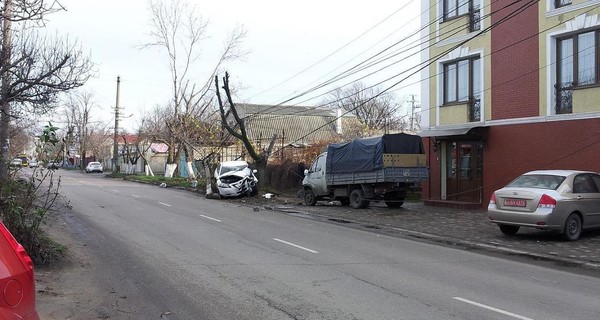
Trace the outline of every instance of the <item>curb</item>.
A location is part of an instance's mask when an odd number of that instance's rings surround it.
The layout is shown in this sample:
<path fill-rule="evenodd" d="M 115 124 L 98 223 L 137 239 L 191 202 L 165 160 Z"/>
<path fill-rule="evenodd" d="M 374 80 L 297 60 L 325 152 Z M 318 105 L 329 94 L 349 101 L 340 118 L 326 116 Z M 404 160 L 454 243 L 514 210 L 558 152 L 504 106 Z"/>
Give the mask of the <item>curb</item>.
<path fill-rule="evenodd" d="M 384 229 L 396 231 L 407 237 L 419 239 L 424 239 L 433 242 L 449 245 L 480 249 L 503 254 L 519 256 L 552 262 L 556 262 L 584 268 L 596 271 L 600 271 L 600 263 L 596 263 L 573 258 L 562 257 L 555 255 L 544 254 L 528 251 L 518 250 L 493 244 L 469 241 L 451 237 L 443 236 L 391 226 L 386 224 L 382 225 L 365 221 L 360 221 L 344 218 L 344 219 L 300 210 L 296 210 L 294 206 L 276 205 L 262 205 L 265 210 L 294 214 L 317 217 L 327 221 L 336 222 L 336 220 L 342 220 L 366 227 L 368 229 L 374 229 L 373 226 L 378 227 L 375 229 Z M 339 221 L 336 224 L 344 224 Z"/>

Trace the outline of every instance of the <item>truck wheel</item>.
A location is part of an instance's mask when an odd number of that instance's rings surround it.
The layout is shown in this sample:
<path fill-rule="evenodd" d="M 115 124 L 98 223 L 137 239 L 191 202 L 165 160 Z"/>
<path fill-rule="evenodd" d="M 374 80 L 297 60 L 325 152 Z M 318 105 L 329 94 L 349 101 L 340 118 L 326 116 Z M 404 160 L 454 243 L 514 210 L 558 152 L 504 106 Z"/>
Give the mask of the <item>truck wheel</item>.
<path fill-rule="evenodd" d="M 317 199 L 312 189 L 306 189 L 304 195 L 304 201 L 306 205 L 311 206 L 315 206 L 317 202 Z"/>
<path fill-rule="evenodd" d="M 384 195 L 384 200 L 387 207 L 392 208 L 398 208 L 402 206 L 404 202 L 404 198 L 405 194 L 401 192 L 389 192 Z"/>
<path fill-rule="evenodd" d="M 394 201 L 392 200 L 386 200 L 385 203 L 387 207 L 392 208 L 398 208 L 402 206 L 404 202 L 399 200 Z"/>
<path fill-rule="evenodd" d="M 371 201 L 365 200 L 364 199 L 364 193 L 362 189 L 356 189 L 351 192 L 350 197 L 350 206 L 355 209 L 365 208 L 369 206 L 370 202 Z"/>
<path fill-rule="evenodd" d="M 337 199 L 341 204 L 343 206 L 349 206 L 350 204 L 350 199 L 346 197 L 342 197 Z"/>

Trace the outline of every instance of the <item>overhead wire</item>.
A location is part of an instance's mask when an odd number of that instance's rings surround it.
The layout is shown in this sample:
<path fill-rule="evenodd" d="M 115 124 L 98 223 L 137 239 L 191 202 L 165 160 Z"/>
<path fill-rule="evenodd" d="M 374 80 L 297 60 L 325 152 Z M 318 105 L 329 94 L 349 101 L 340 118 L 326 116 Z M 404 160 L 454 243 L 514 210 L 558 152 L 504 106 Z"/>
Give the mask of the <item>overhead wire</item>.
<path fill-rule="evenodd" d="M 443 15 L 433 21 L 427 24 L 427 26 L 421 28 L 421 29 L 400 41 L 399 41 L 350 69 L 351 70 L 377 56 L 402 42 L 403 41 L 417 34 L 422 30 L 429 27 L 435 23 L 443 19 Z M 453 28 L 438 35 L 439 36 L 446 36 L 450 37 L 464 31 L 464 26 L 460 25 Z M 383 83 L 401 75 L 407 72 L 411 69 L 418 67 L 418 65 L 416 65 L 407 70 L 403 71 L 374 85 L 364 88 L 364 90 L 368 90 L 380 85 Z M 381 68 L 369 74 L 342 86 L 342 87 L 363 79 L 391 66 L 400 62 L 401 60 L 382 68 Z M 332 83 L 324 83 L 311 89 L 300 95 L 297 95 L 295 98 L 305 95 L 320 88 Z M 336 90 L 334 89 L 318 96 L 303 101 L 293 105 L 292 106 L 303 103 L 328 94 Z M 288 100 L 272 106 L 273 109 L 280 107 L 294 99 L 288 99 Z M 517 0 L 495 12 L 498 12 L 524 0 Z M 439 31 L 433 31 L 424 37 L 423 35 L 424 42 L 428 42 L 430 36 Z M 351 96 L 345 96 L 333 101 L 329 101 L 329 103 L 337 102 L 349 97 Z M 314 106 L 315 109 L 323 107 L 328 104 Z M 420 43 L 410 48 L 421 47 L 422 43 Z M 429 44 L 424 50 L 429 48 L 435 44 Z M 342 79 L 343 73 L 335 77 Z M 447 29 L 451 27 L 445 26 L 439 30 Z M 493 14 L 491 13 L 484 16 L 482 19 Z M 421 14 L 423 14 L 432 8 L 430 7 L 429 9 L 422 12 Z M 268 110 L 262 110 L 267 112 Z"/>
<path fill-rule="evenodd" d="M 393 31 L 387 35 L 383 38 L 379 40 L 368 48 L 364 50 L 336 68 L 323 75 L 310 83 L 301 88 L 300 90 L 306 90 L 307 87 L 319 81 L 329 75 L 337 71 L 343 67 L 359 57 L 387 39 L 403 28 L 410 24 L 411 22 L 420 17 L 420 15 L 417 15 L 398 28 Z M 401 10 L 405 8 L 415 0 L 413 0 L 407 2 L 407 3 L 395 11 L 394 13 L 387 17 L 375 26 L 369 29 L 358 37 L 353 40 L 355 40 L 360 37 L 373 30 L 377 26 L 381 25 L 385 21 L 387 20 Z M 295 92 L 289 95 L 295 95 Z M 436 5 L 434 4 L 430 8 Z M 327 56 L 328 58 L 331 54 Z M 337 51 L 333 53 L 337 53 Z"/>
<path fill-rule="evenodd" d="M 316 66 L 347 47 L 356 41 L 361 38 L 374 29 L 388 20 L 399 12 L 403 9 L 414 0 L 409 0 L 407 3 L 396 10 L 382 20 L 381 20 L 371 27 L 337 49 L 327 55 L 316 62 L 310 65 L 299 72 L 284 80 L 260 92 L 252 97 L 251 98 L 261 95 L 295 78 Z"/>
<path fill-rule="evenodd" d="M 356 109 L 369 102 L 388 91 L 409 77 L 429 66 L 440 58 L 444 56 L 468 42 L 472 39 L 478 36 L 487 32 L 502 23 L 509 20 L 539 1 L 540 0 L 530 0 L 524 5 L 519 8 L 483 30 L 479 31 L 476 36 L 473 37 L 466 40 L 461 41 L 457 44 L 445 50 L 431 58 L 425 63 L 421 63 L 419 69 L 412 73 L 408 76 L 396 82 L 392 85 L 388 87 L 378 94 L 365 101 L 361 104 L 349 110 L 347 110 L 341 115 L 344 116 Z M 299 139 L 291 143 L 296 142 L 304 138 L 310 134 L 310 132 Z M 326 124 L 321 127 L 328 125 L 334 121 L 335 121 L 340 117 L 336 117 L 335 119 Z"/>
<path fill-rule="evenodd" d="M 387 78 L 373 85 L 364 88 L 363 91 L 374 88 L 384 83 L 402 75 L 418 67 L 424 63 L 422 62 L 396 75 Z M 446 55 L 451 51 L 474 38 L 490 30 L 494 26 L 492 26 L 480 31 L 470 38 L 440 54 L 440 56 Z M 315 106 L 310 108 L 315 109 L 322 108 L 328 104 L 335 103 L 352 96 L 351 95 L 341 97 L 336 100 L 332 101 L 328 101 L 328 103 Z M 499 12 L 508 8 L 511 6 L 523 1 L 525 0 L 515 0 L 509 4 L 504 6 L 498 10 L 485 16 L 489 16 L 494 13 Z M 395 84 L 391 87 L 397 86 L 401 82 L 405 80 L 419 72 L 423 68 L 421 68 L 414 72 L 413 72 L 408 76 L 404 78 L 399 82 Z M 265 112 L 280 107 L 285 107 L 281 104 L 278 104 L 264 110 L 262 111 Z M 456 27 L 450 30 L 450 32 L 456 31 L 456 29 L 464 30 L 464 26 L 459 26 L 461 27 Z M 430 48 L 436 44 L 430 42 L 429 45 L 421 50 L 426 50 Z M 298 111 L 285 115 L 287 116 L 297 114 L 305 111 Z M 382 92 L 372 98 L 376 98 L 390 89 L 389 88 Z M 435 30 L 428 34 L 430 36 L 438 32 Z M 434 57 L 432 61 L 436 61 L 440 57 Z M 429 37 L 426 36 L 422 38 L 427 38 L 426 42 L 429 41 Z M 450 36 L 457 34 L 458 33 L 454 32 L 449 35 Z M 364 102 L 364 104 L 369 103 L 372 99 Z M 361 104 L 353 109 L 354 110 L 362 106 Z M 440 34 L 437 36 L 445 35 L 449 34 Z M 432 26 L 432 23 L 429 23 L 428 26 Z M 344 115 L 348 114 L 350 112 L 346 112 Z M 441 18 L 436 19 L 438 22 Z M 503 20 L 499 21 L 502 22 Z"/>
<path fill-rule="evenodd" d="M 480 32 L 481 34 L 490 30 L 495 26 L 515 16 L 539 1 L 530 1 L 500 21 Z M 502 51 L 527 40 L 551 29 L 563 23 L 558 23 L 558 24 L 551 26 L 532 35 L 504 47 L 500 48 L 484 56 L 487 56 Z M 445 55 L 449 52 L 471 40 L 472 38 L 458 44 L 431 59 L 426 65 L 421 67 L 417 72 L 419 72 L 425 67 L 429 66 L 432 62 L 437 61 L 439 57 Z M 490 90 L 496 87 L 526 76 L 528 74 L 524 74 L 501 83 L 494 84 L 489 87 L 481 90 L 484 91 Z M 528 73 L 537 72 L 542 68 L 544 68 L 556 63 L 557 62 L 553 62 L 535 70 Z M 420 81 L 428 81 L 433 77 L 439 76 L 438 73 Z M 391 89 L 404 80 L 404 79 L 387 88 L 386 91 Z M 585 11 L 586 13 L 598 8 L 600 4 Z M 297 142 L 311 134 L 309 133 L 291 143 Z M 323 127 L 329 125 L 338 119 L 336 118 L 322 126 Z M 427 109 L 422 109 L 422 111 L 430 110 L 436 107 L 435 106 Z M 344 112 L 343 116 L 351 111 Z M 279 150 L 273 151 L 278 152 Z"/>

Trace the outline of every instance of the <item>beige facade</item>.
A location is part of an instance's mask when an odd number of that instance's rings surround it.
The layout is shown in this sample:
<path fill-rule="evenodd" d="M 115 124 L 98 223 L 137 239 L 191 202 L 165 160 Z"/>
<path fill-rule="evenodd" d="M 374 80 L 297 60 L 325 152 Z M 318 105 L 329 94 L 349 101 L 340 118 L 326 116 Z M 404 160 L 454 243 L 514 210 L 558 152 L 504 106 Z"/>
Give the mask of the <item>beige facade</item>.
<path fill-rule="evenodd" d="M 473 122 L 480 122 L 490 118 L 490 95 L 485 93 L 486 84 L 490 84 L 490 60 L 488 56 L 490 52 L 490 38 L 489 33 L 480 34 L 480 31 L 490 24 L 490 18 L 481 19 L 478 30 L 470 31 L 469 27 L 470 15 L 465 15 L 444 21 L 438 18 L 443 14 L 443 1 L 430 1 L 424 0 L 421 7 L 430 7 L 434 9 L 429 11 L 429 21 L 438 21 L 430 25 L 429 28 L 423 31 L 424 36 L 432 35 L 426 45 L 426 59 L 435 59 L 423 75 L 427 82 L 423 91 L 424 102 L 429 106 L 426 111 L 427 121 L 431 127 L 450 125 L 467 125 Z M 480 60 L 479 76 L 480 82 L 480 100 L 479 104 L 481 111 L 476 119 L 469 119 L 469 107 L 465 104 L 452 104 L 444 105 L 443 86 L 443 69 L 445 63 L 477 56 Z M 485 17 L 488 6 L 479 10 L 480 16 Z"/>
<path fill-rule="evenodd" d="M 555 109 L 556 99 L 556 93 L 554 85 L 557 81 L 557 65 L 560 59 L 557 55 L 557 39 L 564 37 L 600 29 L 600 20 L 598 16 L 600 12 L 600 1 L 594 0 L 590 1 L 574 0 L 571 4 L 558 8 L 554 8 L 554 1 L 539 2 L 540 31 L 548 30 L 539 34 L 540 50 L 539 68 L 540 76 L 540 116 L 552 116 L 557 114 Z M 572 116 L 577 117 L 595 117 L 600 116 L 600 87 L 592 86 L 586 88 L 577 88 L 572 91 Z M 595 67 L 598 68 L 598 60 Z"/>
<path fill-rule="evenodd" d="M 423 0 L 421 8 L 431 8 L 428 17 L 422 20 L 423 29 L 422 36 L 430 41 L 424 45 L 422 59 L 429 66 L 423 73 L 422 98 L 424 114 L 423 132 L 418 133 L 427 140 L 430 177 L 424 189 L 423 198 L 428 203 L 444 202 L 469 203 L 485 208 L 492 192 L 524 172 L 546 168 L 566 168 L 594 171 L 599 171 L 600 149 L 596 148 L 600 133 L 600 0 L 545 0 L 528 5 L 507 0 L 471 0 L 466 2 L 459 0 Z M 482 35 L 473 30 L 473 17 L 484 17 L 478 30 L 486 30 Z M 467 6 L 461 10 L 456 8 L 463 4 Z M 468 96 L 465 90 L 468 78 Z"/>

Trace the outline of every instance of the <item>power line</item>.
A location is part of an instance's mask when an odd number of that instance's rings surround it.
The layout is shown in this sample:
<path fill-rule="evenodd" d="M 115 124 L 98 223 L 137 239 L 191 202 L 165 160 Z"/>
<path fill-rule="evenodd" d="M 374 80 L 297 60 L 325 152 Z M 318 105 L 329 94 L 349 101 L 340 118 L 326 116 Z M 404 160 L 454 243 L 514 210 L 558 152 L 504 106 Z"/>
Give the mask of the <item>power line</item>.
<path fill-rule="evenodd" d="M 444 18 L 442 14 L 441 16 L 426 25 L 416 32 L 389 46 L 383 50 L 353 67 L 345 71 L 323 83 L 312 88 L 294 97 L 273 106 L 273 108 L 280 106 L 297 98 L 317 90 L 336 81 L 348 77 L 349 75 L 344 76 L 344 74 L 349 72 L 363 64 L 387 51 L 420 32 L 424 29 L 428 28 L 437 22 Z M 403 61 L 399 60 L 370 73 L 369 74 L 351 82 L 343 85 L 342 87 L 366 78 Z M 464 26 L 457 26 L 437 36 L 452 36 L 464 31 Z M 365 90 L 371 89 L 379 85 L 403 74 L 419 66 L 417 65 L 413 67 L 387 79 L 369 87 L 366 87 Z M 389 57 L 372 63 L 364 67 L 357 71 L 349 73 L 351 75 L 391 58 Z M 300 102 L 294 105 L 301 104 L 330 93 L 336 89 L 327 92 Z M 517 0 L 495 11 L 499 12 L 523 0 Z M 426 42 L 428 42 L 431 35 L 437 32 L 433 31 L 427 35 L 421 38 Z M 406 52 L 411 49 L 422 46 L 422 42 L 401 52 L 401 53 Z M 421 51 L 427 49 L 433 46 L 435 44 L 430 44 Z M 449 26 L 441 27 L 440 30 L 449 29 Z M 482 19 L 490 15 L 496 12 L 492 12 L 482 18 Z M 338 101 L 349 97 L 341 97 Z M 427 10 L 420 13 L 424 14 Z M 398 56 L 398 53 L 392 56 Z M 325 105 L 317 106 L 318 107 L 322 107 Z"/>
<path fill-rule="evenodd" d="M 354 42 L 361 38 L 374 29 L 386 21 L 406 7 L 410 2 L 416 0 L 411 0 L 377 23 L 368 29 L 339 48 L 335 50 L 321 59 L 288 78 L 260 92 L 252 97 L 251 98 L 261 95 L 289 81 L 304 73 L 347 47 Z"/>
<path fill-rule="evenodd" d="M 450 52 L 468 42 L 472 39 L 491 30 L 496 26 L 513 17 L 523 10 L 536 3 L 539 0 L 530 0 L 530 1 L 494 24 L 478 32 L 473 36 L 444 51 L 430 59 L 426 62 L 422 62 L 415 66 L 397 75 L 392 76 L 364 89 L 363 91 L 374 88 L 384 83 L 402 75 L 413 69 L 418 68 L 418 69 L 400 80 L 365 102 L 346 112 L 342 115 L 345 115 L 378 97 L 412 76 L 416 74 L 426 67 L 430 65 L 441 57 L 446 55 Z M 517 0 L 496 11 L 498 12 L 507 8 L 524 0 Z M 330 103 L 335 103 L 352 96 L 353 95 L 342 97 Z M 276 105 L 271 108 L 276 108 L 282 105 Z M 320 105 L 313 108 L 322 107 L 326 105 Z M 427 48 L 434 46 L 431 43 Z M 262 111 L 267 111 L 268 109 Z"/>
<path fill-rule="evenodd" d="M 510 13 L 510 14 L 477 33 L 475 36 L 470 39 L 464 40 L 448 49 L 445 50 L 440 53 L 432 58 L 429 59 L 426 64 L 421 63 L 421 67 L 413 73 L 419 72 L 450 52 L 468 42 L 472 39 L 484 33 L 489 31 L 500 24 L 505 22 L 509 20 L 539 1 L 540 0 L 531 0 L 516 10 Z M 375 96 L 362 103 L 362 104 L 344 112 L 342 115 L 343 116 L 365 104 L 371 101 L 380 95 L 388 91 L 412 75 L 408 76 L 390 86 Z M 308 134 L 300 138 L 301 139 L 305 138 Z M 332 121 L 333 123 L 337 118 Z M 291 143 L 299 141 L 297 140 Z M 520 2 L 517 1 L 513 3 Z M 321 126 L 324 127 L 325 125 Z"/>

